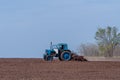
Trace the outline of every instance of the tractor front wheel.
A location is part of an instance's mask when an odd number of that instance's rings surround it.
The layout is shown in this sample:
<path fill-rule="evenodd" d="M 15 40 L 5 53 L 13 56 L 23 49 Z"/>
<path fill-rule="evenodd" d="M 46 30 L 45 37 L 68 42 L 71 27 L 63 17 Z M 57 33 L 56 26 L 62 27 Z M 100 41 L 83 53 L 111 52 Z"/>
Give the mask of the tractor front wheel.
<path fill-rule="evenodd" d="M 53 56 L 45 55 L 44 56 L 44 60 L 47 61 L 52 61 L 53 60 Z"/>

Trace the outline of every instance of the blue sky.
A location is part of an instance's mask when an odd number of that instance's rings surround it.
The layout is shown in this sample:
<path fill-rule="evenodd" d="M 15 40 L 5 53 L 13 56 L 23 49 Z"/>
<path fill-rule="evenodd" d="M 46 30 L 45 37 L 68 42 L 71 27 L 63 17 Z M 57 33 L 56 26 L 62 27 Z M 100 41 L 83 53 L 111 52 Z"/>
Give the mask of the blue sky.
<path fill-rule="evenodd" d="M 0 3 L 0 57 L 3 58 L 9 57 L 12 58 L 12 57 L 17 58 L 37 58 L 42 57 L 43 53 L 46 48 L 49 48 L 49 44 L 51 41 L 55 44 L 60 43 L 68 43 L 70 49 L 76 51 L 76 50 L 81 43 L 96 43 L 94 38 L 95 34 L 96 31 L 98 27 L 102 27 L 104 28 L 108 26 L 114 26 L 118 27 L 119 30 L 120 28 L 120 1 L 118 0 L 1 0 Z"/>

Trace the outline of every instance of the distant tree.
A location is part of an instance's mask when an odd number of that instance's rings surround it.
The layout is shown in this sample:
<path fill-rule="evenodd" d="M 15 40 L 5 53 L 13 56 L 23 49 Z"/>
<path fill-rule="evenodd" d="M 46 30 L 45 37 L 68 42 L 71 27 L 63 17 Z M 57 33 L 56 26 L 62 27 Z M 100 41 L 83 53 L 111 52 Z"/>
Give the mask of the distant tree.
<path fill-rule="evenodd" d="M 113 56 L 113 52 L 115 48 L 120 42 L 120 33 L 118 33 L 118 29 L 115 27 L 109 27 L 109 25 L 106 29 L 102 28 L 98 28 L 98 31 L 96 33 L 95 38 L 97 41 L 99 48 L 100 51 L 102 55 L 104 55 L 106 57 L 112 57 Z"/>
<path fill-rule="evenodd" d="M 96 44 L 92 44 L 91 43 L 87 44 L 81 44 L 78 50 L 80 51 L 78 52 L 85 56 L 99 56 L 99 52 L 98 47 Z"/>
<path fill-rule="evenodd" d="M 120 45 L 117 45 L 115 48 L 113 55 L 116 56 L 120 56 Z"/>

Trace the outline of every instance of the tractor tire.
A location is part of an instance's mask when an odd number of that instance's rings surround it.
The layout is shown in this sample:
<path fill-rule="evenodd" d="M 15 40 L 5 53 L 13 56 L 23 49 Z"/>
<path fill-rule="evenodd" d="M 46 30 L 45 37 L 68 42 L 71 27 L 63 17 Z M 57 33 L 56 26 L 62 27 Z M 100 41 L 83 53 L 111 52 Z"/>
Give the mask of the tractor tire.
<path fill-rule="evenodd" d="M 46 59 L 47 55 L 43 55 L 43 59 L 46 61 L 47 61 L 47 57 Z"/>
<path fill-rule="evenodd" d="M 52 61 L 53 60 L 53 56 L 47 56 L 46 59 L 48 61 Z"/>
<path fill-rule="evenodd" d="M 61 57 L 59 55 L 59 60 L 62 61 Z"/>
<path fill-rule="evenodd" d="M 44 55 L 44 60 L 47 61 L 52 61 L 53 60 L 53 56 Z"/>
<path fill-rule="evenodd" d="M 60 59 L 63 61 L 70 61 L 72 56 L 71 57 L 71 52 L 67 51 L 63 51 L 60 56 Z"/>

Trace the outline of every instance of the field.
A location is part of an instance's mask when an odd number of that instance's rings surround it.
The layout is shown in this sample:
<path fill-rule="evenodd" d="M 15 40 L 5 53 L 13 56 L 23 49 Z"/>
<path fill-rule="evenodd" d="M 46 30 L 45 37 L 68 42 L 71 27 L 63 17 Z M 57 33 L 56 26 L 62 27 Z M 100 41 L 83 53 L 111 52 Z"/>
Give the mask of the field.
<path fill-rule="evenodd" d="M 118 61 L 93 61 L 85 62 L 71 61 L 67 62 L 61 61 L 56 60 L 52 62 L 46 62 L 41 59 L 2 59 L 1 57 L 0 62 L 0 80 L 120 80 L 120 62 Z"/>

